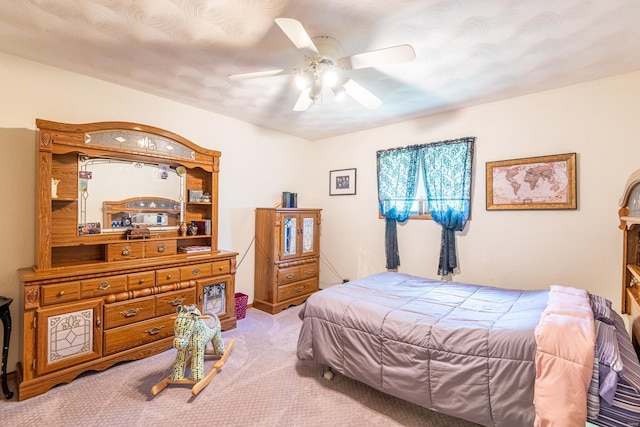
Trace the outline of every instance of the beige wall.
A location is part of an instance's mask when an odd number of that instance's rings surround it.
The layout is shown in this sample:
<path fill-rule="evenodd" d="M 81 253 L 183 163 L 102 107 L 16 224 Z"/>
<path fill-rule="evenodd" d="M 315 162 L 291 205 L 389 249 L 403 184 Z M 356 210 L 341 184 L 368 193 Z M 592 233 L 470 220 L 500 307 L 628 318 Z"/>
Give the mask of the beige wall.
<path fill-rule="evenodd" d="M 384 222 L 377 217 L 375 150 L 466 136 L 477 136 L 473 190 L 472 220 L 457 238 L 461 272 L 454 280 L 508 287 L 543 288 L 553 283 L 583 287 L 620 303 L 621 233 L 617 228 L 617 204 L 628 175 L 640 166 L 640 146 L 634 138 L 640 133 L 640 72 L 469 108 L 449 113 L 315 142 L 292 137 L 125 88 L 9 56 L 0 54 L 0 167 L 0 189 L 4 210 L 0 230 L 3 240 L 0 270 L 0 294 L 13 297 L 14 330 L 8 367 L 11 372 L 19 358 L 18 345 L 21 332 L 19 317 L 21 298 L 17 269 L 34 263 L 35 118 L 74 123 L 114 120 L 138 122 L 171 130 L 203 146 L 222 151 L 220 183 L 220 247 L 240 252 L 239 262 L 250 244 L 254 233 L 254 207 L 278 204 L 282 190 L 298 192 L 298 206 L 323 207 L 321 286 L 326 287 L 348 277 L 352 279 L 384 270 Z M 578 211 L 485 211 L 485 162 L 489 161 L 562 153 L 578 152 Z M 441 229 L 431 221 L 411 221 L 399 228 L 401 271 L 435 278 Z M 357 195 L 328 197 L 329 170 L 357 167 Z M 238 268 L 236 288 L 253 298 L 253 246 Z"/>
<path fill-rule="evenodd" d="M 457 235 L 460 272 L 454 280 L 505 287 L 534 289 L 556 284 L 582 287 L 613 300 L 616 308 L 620 306 L 622 237 L 617 218 L 618 202 L 628 176 L 640 166 L 640 119 L 640 72 L 487 104 L 322 141 L 315 144 L 317 169 L 314 181 L 317 204 L 324 208 L 323 251 L 343 278 L 361 277 L 384 269 L 384 222 L 376 217 L 376 150 L 467 136 L 476 136 L 472 218 L 463 232 Z M 554 211 L 485 211 L 485 164 L 489 161 L 565 153 L 577 152 L 578 209 Z M 431 221 L 410 221 L 399 228 L 400 271 L 436 278 L 441 227 Z M 326 190 L 329 170 L 357 167 L 357 196 L 329 197 Z M 321 282 L 334 284 L 338 278 L 321 263 Z"/>

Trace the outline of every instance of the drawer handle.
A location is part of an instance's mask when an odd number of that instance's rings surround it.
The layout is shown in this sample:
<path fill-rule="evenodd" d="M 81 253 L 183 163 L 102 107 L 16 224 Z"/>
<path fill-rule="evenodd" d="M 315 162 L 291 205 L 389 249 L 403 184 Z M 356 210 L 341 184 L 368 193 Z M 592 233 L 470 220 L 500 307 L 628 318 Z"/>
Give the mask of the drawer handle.
<path fill-rule="evenodd" d="M 121 251 L 121 253 L 123 256 L 127 256 L 131 254 L 131 247 L 129 246 L 124 246 Z"/>
<path fill-rule="evenodd" d="M 96 319 L 96 327 L 100 327 L 101 325 L 101 320 L 100 316 L 97 316 Z"/>
<path fill-rule="evenodd" d="M 300 291 L 301 293 L 304 288 L 302 287 L 298 287 L 294 290 L 299 293 Z"/>
<path fill-rule="evenodd" d="M 159 326 L 155 327 L 146 330 L 144 331 L 150 335 L 154 335 L 160 333 L 161 331 L 164 327 L 164 325 Z"/>
<path fill-rule="evenodd" d="M 169 280 L 173 277 L 172 276 L 171 274 L 167 274 L 166 279 Z"/>
<path fill-rule="evenodd" d="M 286 277 L 288 279 L 292 279 L 294 276 L 294 274 L 290 273 L 291 274 L 287 274 Z"/>
<path fill-rule="evenodd" d="M 64 289 L 63 291 L 62 289 L 57 295 L 58 297 L 62 297 L 65 293 Z"/>
<path fill-rule="evenodd" d="M 182 304 L 184 302 L 185 298 L 176 298 L 168 302 L 169 304 L 173 306 L 177 306 Z"/>
<path fill-rule="evenodd" d="M 143 284 L 144 283 L 144 279 L 140 279 L 138 283 L 139 284 Z"/>
<path fill-rule="evenodd" d="M 223 266 L 219 266 L 219 271 L 221 271 L 225 268 Z"/>
<path fill-rule="evenodd" d="M 166 249 L 166 248 L 165 244 L 159 244 L 157 247 L 157 251 L 161 253 L 165 251 Z"/>
<path fill-rule="evenodd" d="M 314 270 L 305 270 L 305 274 L 308 275 L 313 275 Z"/>
<path fill-rule="evenodd" d="M 110 287 L 110 283 L 107 282 L 103 282 L 99 284 L 98 289 L 101 290 L 105 290 L 109 288 Z"/>
<path fill-rule="evenodd" d="M 200 274 L 201 270 L 199 269 L 194 269 L 192 273 L 195 275 L 196 275 Z"/>
<path fill-rule="evenodd" d="M 123 316 L 129 318 L 127 317 L 132 317 L 136 315 L 138 312 L 142 310 L 142 308 L 132 308 L 134 309 L 127 310 L 119 313 Z"/>

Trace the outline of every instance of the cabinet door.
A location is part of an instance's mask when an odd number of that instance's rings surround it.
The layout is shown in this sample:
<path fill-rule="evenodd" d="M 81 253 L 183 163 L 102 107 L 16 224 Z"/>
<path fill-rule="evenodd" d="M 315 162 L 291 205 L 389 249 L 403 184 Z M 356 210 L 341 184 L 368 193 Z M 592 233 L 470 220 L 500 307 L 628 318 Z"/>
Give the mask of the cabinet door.
<path fill-rule="evenodd" d="M 198 280 L 197 291 L 198 306 L 203 314 L 210 313 L 216 314 L 222 322 L 228 319 L 235 321 L 235 296 L 233 282 L 233 278 L 228 275 L 223 275 L 202 280 Z"/>
<path fill-rule="evenodd" d="M 299 255 L 300 229 L 299 231 L 300 223 L 300 216 L 297 214 L 283 214 L 280 222 L 281 226 L 280 239 L 280 259 L 297 258 Z"/>
<path fill-rule="evenodd" d="M 99 358 L 102 352 L 102 329 L 101 322 L 102 300 L 93 300 L 74 304 L 67 304 L 63 306 L 37 310 L 37 329 L 38 351 L 36 364 L 38 375 L 75 365 L 80 363 Z"/>
<path fill-rule="evenodd" d="M 317 213 L 302 213 L 300 216 L 300 233 L 301 238 L 299 244 L 299 254 L 302 256 L 314 256 L 319 254 L 319 231 L 318 220 L 319 218 Z"/>

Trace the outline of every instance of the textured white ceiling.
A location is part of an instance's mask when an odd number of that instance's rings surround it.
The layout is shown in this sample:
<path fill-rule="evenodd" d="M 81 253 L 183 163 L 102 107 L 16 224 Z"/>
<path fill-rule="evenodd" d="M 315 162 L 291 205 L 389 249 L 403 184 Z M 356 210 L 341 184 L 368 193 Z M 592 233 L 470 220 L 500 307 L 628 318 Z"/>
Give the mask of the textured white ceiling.
<path fill-rule="evenodd" d="M 640 69 L 640 0 L 225 0 L 3 0 L 0 9 L 0 51 L 140 90 L 300 137 L 315 140 L 467 106 L 558 87 Z M 289 75 L 230 82 L 228 74 L 299 67 L 303 56 L 273 21 L 277 16 L 299 19 L 311 37 L 325 35 L 338 39 L 344 56 L 400 44 L 412 44 L 417 54 L 414 62 L 350 71 L 348 75 L 383 100 L 384 105 L 370 112 L 352 99 L 312 106 L 307 112 L 292 111 L 299 94 Z"/>

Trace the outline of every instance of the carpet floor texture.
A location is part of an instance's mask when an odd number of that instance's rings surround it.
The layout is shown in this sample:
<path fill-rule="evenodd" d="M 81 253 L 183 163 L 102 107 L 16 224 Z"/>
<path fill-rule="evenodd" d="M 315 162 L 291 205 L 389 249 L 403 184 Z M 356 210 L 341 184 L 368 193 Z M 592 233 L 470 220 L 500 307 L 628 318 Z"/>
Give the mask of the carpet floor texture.
<path fill-rule="evenodd" d="M 196 396 L 191 395 L 190 386 L 170 385 L 155 396 L 150 392 L 152 387 L 171 372 L 176 352 L 172 349 L 146 359 L 122 363 L 104 371 L 83 374 L 71 383 L 57 386 L 42 395 L 18 403 L 16 395 L 9 401 L 0 398 L 0 423 L 3 427 L 24 426 L 155 426 L 160 425 L 189 426 L 310 426 L 415 426 L 470 427 L 476 424 L 439 414 L 382 393 L 366 385 L 337 374 L 332 382 L 322 378 L 322 368 L 315 363 L 298 361 L 296 357 L 297 340 L 301 322 L 298 316 L 301 307 L 293 307 L 273 316 L 251 307 L 234 330 L 223 332 L 224 343 L 235 337 L 235 344 L 226 363 L 210 384 Z M 16 384 L 9 382 L 10 389 L 15 392 Z M 214 361 L 207 361 L 207 368 L 213 365 Z"/>

